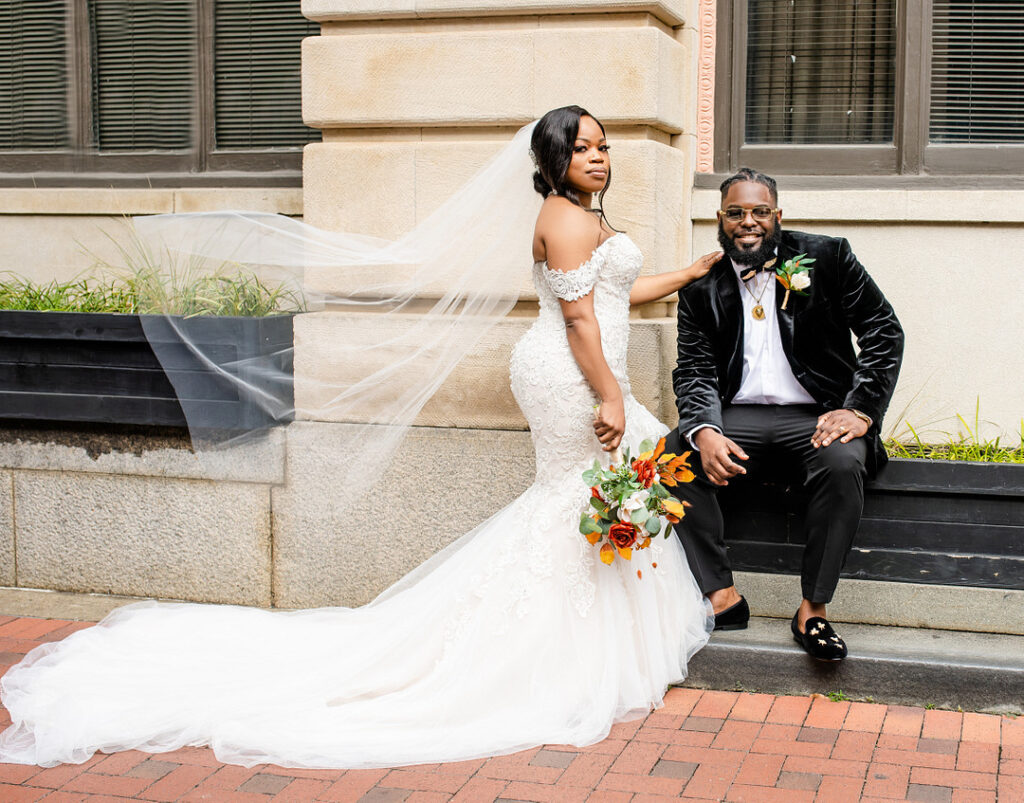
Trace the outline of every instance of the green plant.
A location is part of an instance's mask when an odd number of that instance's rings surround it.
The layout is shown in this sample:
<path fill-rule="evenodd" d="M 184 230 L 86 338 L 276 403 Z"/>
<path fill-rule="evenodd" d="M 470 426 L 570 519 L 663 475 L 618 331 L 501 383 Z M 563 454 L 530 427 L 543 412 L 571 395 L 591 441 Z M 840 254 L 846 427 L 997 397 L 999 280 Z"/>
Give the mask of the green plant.
<path fill-rule="evenodd" d="M 959 424 L 959 430 L 956 434 L 946 431 L 938 431 L 946 439 L 942 442 L 928 442 L 909 421 L 904 421 L 907 432 L 890 438 L 884 444 L 890 457 L 964 461 L 1011 463 L 1024 463 L 1024 419 L 1022 419 L 1020 429 L 1020 443 L 1014 446 L 1003 444 L 999 438 L 984 440 L 980 438 L 980 398 L 976 404 L 973 427 L 969 425 L 962 415 L 957 414 L 956 419 Z"/>
<path fill-rule="evenodd" d="M 0 281 L 0 309 L 19 310 L 145 314 L 169 314 L 189 317 L 201 315 L 255 317 L 305 311 L 305 303 L 300 292 L 284 283 L 271 285 L 252 273 L 243 272 L 241 264 L 228 261 L 213 264 L 193 256 L 183 257 L 167 249 L 156 255 L 128 224 L 124 239 L 105 233 L 119 255 L 119 264 L 113 264 L 92 252 L 94 277 L 39 284 L 9 272 L 5 281 Z"/>
<path fill-rule="evenodd" d="M 828 692 L 826 696 L 833 702 L 849 701 L 850 697 L 846 693 L 841 690 L 837 690 Z"/>
<path fill-rule="evenodd" d="M 927 710 L 932 710 L 936 708 L 936 704 L 929 702 L 924 704 L 924 708 Z"/>
<path fill-rule="evenodd" d="M 137 299 L 129 288 L 111 282 L 90 284 L 86 279 L 77 279 L 65 282 L 52 281 L 45 284 L 37 284 L 10 272 L 1 275 L 11 277 L 0 282 L 0 309 L 43 311 L 108 312 L 133 313 L 137 311 Z"/>
<path fill-rule="evenodd" d="M 138 311 L 144 314 L 171 314 L 189 317 L 199 315 L 232 316 L 263 316 L 304 310 L 305 305 L 299 292 L 283 283 L 273 286 L 266 285 L 256 274 L 242 272 L 241 264 L 227 260 L 214 261 L 192 254 L 182 255 L 167 248 L 156 251 L 140 237 L 129 220 L 123 240 L 104 231 L 120 257 L 120 264 L 113 265 L 93 253 L 93 271 L 116 275 L 137 301 Z"/>

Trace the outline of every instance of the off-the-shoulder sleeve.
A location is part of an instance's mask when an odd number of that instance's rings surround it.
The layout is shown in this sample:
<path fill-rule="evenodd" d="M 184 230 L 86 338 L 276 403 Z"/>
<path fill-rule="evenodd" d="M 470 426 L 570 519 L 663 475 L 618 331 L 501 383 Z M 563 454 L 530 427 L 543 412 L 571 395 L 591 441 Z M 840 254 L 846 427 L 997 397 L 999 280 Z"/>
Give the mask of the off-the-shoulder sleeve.
<path fill-rule="evenodd" d="M 565 272 L 551 269 L 545 264 L 543 268 L 543 274 L 551 290 L 556 297 L 566 301 L 575 301 L 585 296 L 591 292 L 597 280 L 601 259 L 600 254 L 594 254 L 590 259 L 575 270 Z"/>

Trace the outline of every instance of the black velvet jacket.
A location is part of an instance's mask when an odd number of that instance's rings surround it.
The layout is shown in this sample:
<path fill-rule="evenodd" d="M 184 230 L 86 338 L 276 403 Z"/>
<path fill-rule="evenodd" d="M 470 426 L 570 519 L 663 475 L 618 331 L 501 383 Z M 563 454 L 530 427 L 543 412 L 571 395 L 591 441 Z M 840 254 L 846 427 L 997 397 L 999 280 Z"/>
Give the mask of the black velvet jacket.
<path fill-rule="evenodd" d="M 783 230 L 779 250 L 780 262 L 804 253 L 816 260 L 810 272 L 811 282 L 805 297 L 792 292 L 785 310 L 780 309 L 786 291 L 779 285 L 775 293 L 780 336 L 784 352 L 798 381 L 818 403 L 829 409 L 850 408 L 865 412 L 874 422 L 867 436 L 873 440 L 872 470 L 882 466 L 886 460 L 879 436 L 879 427 L 894 390 L 901 363 L 904 343 L 903 331 L 893 309 L 854 255 L 846 239 Z M 739 391 L 743 364 L 743 328 L 746 323 L 736 276 L 729 257 L 723 257 L 706 276 L 682 289 L 678 310 L 678 360 L 672 377 L 680 419 L 679 430 L 684 435 L 701 423 L 722 427 L 721 411 Z M 850 333 L 856 336 L 860 354 L 855 354 Z"/>

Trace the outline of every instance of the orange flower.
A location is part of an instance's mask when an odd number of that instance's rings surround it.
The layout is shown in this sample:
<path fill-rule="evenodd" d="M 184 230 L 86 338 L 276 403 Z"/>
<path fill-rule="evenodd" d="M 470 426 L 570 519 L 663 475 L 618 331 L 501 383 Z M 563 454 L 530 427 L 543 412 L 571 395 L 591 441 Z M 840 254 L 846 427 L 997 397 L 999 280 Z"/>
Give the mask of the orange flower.
<path fill-rule="evenodd" d="M 592 497 L 593 498 L 601 499 L 602 498 L 599 491 L 598 487 L 594 486 L 596 487 L 591 487 Z"/>
<path fill-rule="evenodd" d="M 634 525 L 621 522 L 616 522 L 611 525 L 608 535 L 609 541 L 616 547 L 620 549 L 625 549 L 630 548 L 636 543 L 637 537 L 636 529 Z"/>
<path fill-rule="evenodd" d="M 644 488 L 650 488 L 654 481 L 656 471 L 653 460 L 634 460 L 630 466 L 637 474 L 638 480 Z"/>

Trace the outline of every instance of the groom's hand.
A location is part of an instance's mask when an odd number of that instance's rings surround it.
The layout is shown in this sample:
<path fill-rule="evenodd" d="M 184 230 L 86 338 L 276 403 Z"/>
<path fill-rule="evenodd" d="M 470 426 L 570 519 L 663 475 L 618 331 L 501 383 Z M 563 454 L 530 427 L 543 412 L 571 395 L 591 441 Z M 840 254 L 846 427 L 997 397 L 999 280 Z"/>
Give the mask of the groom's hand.
<path fill-rule="evenodd" d="M 745 474 L 747 469 L 731 460 L 732 455 L 744 461 L 749 459 L 746 453 L 733 441 L 711 427 L 705 427 L 694 434 L 694 444 L 699 451 L 705 475 L 714 485 L 723 486 L 728 485 L 728 479 L 739 474 Z"/>
<path fill-rule="evenodd" d="M 842 443 L 847 443 L 855 438 L 864 436 L 869 428 L 866 422 L 848 409 L 839 409 L 825 413 L 819 416 L 817 426 L 811 440 L 813 447 L 818 448 L 829 445 L 837 439 Z"/>

